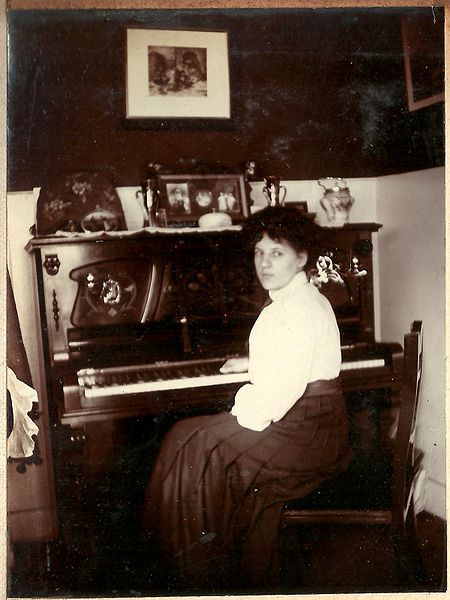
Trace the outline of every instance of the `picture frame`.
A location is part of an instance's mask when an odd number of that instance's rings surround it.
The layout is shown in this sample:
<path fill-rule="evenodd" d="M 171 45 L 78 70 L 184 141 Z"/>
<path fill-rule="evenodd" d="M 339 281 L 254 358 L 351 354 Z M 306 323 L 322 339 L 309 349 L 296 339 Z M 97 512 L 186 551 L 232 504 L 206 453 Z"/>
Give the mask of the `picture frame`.
<path fill-rule="evenodd" d="M 444 47 L 444 37 L 442 28 L 433 23 L 433 19 L 421 17 L 403 17 L 401 23 L 404 62 L 408 108 L 409 112 L 444 101 L 444 64 L 445 60 Z"/>
<path fill-rule="evenodd" d="M 139 28 L 128 28 L 126 47 L 126 119 L 231 119 L 228 38 L 227 31 L 174 30 Z"/>
<path fill-rule="evenodd" d="M 160 195 L 160 207 L 166 210 L 168 226 L 185 223 L 194 225 L 203 214 L 214 212 L 225 212 L 231 217 L 233 223 L 238 223 L 249 216 L 249 206 L 246 194 L 244 175 L 240 174 L 210 174 L 206 175 L 190 174 L 158 175 L 158 187 Z"/>

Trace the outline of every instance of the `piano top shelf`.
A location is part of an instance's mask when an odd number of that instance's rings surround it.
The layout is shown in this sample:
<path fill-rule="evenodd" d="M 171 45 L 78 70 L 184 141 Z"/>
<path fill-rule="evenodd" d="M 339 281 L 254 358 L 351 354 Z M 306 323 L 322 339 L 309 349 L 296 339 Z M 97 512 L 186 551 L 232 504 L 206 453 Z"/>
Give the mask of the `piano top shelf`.
<path fill-rule="evenodd" d="M 46 236 L 37 236 L 29 240 L 26 247 L 27 252 L 31 252 L 35 249 L 56 244 L 85 243 L 103 241 L 115 241 L 120 240 L 153 238 L 173 236 L 191 237 L 194 236 L 211 236 L 235 233 L 241 231 L 242 227 L 239 225 L 232 225 L 227 227 L 206 229 L 197 227 L 175 228 L 169 227 L 165 228 L 149 227 L 138 230 L 132 230 L 105 232 L 105 231 L 90 233 L 63 233 Z"/>
<path fill-rule="evenodd" d="M 230 235 L 241 231 L 242 225 L 232 225 L 227 227 L 213 228 L 185 227 L 169 227 L 165 228 L 149 227 L 138 230 L 112 231 L 108 232 L 104 231 L 92 233 L 88 232 L 65 232 L 44 236 L 36 236 L 30 239 L 25 248 L 30 253 L 36 249 L 48 246 L 65 244 L 111 241 L 126 239 L 153 238 L 171 236 L 187 237 L 198 236 L 213 236 Z M 376 223 L 349 223 L 341 227 L 327 227 L 321 228 L 325 231 L 336 232 L 354 231 L 377 232 L 383 225 Z"/>

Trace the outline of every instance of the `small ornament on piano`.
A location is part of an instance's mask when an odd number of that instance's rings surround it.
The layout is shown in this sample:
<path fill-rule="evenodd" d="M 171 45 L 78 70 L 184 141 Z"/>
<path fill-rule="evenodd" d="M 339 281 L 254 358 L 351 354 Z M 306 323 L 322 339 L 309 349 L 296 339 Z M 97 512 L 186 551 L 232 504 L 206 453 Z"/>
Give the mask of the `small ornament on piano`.
<path fill-rule="evenodd" d="M 136 198 L 142 197 L 142 206 L 144 217 L 143 227 L 151 226 L 150 227 L 157 226 L 156 217 L 156 212 L 159 207 L 159 193 L 157 177 L 162 168 L 161 164 L 149 162 L 146 166 L 146 171 L 145 180 L 140 183 L 141 189 L 136 192 Z"/>
<path fill-rule="evenodd" d="M 57 331 L 59 330 L 59 321 L 60 317 L 59 315 L 60 311 L 59 306 L 56 290 L 52 290 L 52 309 L 56 332 Z"/>
<path fill-rule="evenodd" d="M 353 257 L 352 260 L 352 267 L 349 272 L 350 275 L 354 277 L 362 277 L 367 275 L 367 270 L 363 269 L 360 269 L 359 260 L 357 257 Z"/>
<path fill-rule="evenodd" d="M 316 263 L 316 269 L 312 273 L 312 279 L 315 285 L 319 287 L 324 283 L 331 281 L 340 285 L 344 285 L 344 282 L 340 274 L 337 269 L 339 265 L 334 265 L 333 261 L 331 256 L 319 256 L 319 257 Z"/>
<path fill-rule="evenodd" d="M 256 171 L 257 167 L 256 162 L 253 160 L 248 160 L 245 164 L 244 177 L 246 181 L 256 181 L 257 179 Z"/>
<path fill-rule="evenodd" d="M 358 257 L 353 256 L 351 259 L 351 264 L 347 271 L 343 270 L 340 264 L 333 261 L 333 253 L 331 252 L 323 256 L 319 256 L 315 268 L 311 270 L 310 275 L 311 279 L 316 286 L 320 288 L 325 283 L 332 282 L 344 286 L 345 284 L 345 279 L 352 277 L 358 278 L 366 276 L 368 273 L 366 269 L 361 268 Z"/>

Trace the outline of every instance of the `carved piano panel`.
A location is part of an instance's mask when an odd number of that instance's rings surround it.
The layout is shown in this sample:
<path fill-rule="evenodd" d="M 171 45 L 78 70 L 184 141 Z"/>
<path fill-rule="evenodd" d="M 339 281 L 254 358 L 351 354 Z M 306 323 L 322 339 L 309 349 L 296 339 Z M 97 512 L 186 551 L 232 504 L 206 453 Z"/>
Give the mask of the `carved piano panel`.
<path fill-rule="evenodd" d="M 231 231 L 218 234 L 159 235 L 153 234 L 138 238 L 127 237 L 122 239 L 113 237 L 95 239 L 83 238 L 46 238 L 32 240 L 30 246 L 35 252 L 37 274 L 40 285 L 41 308 L 45 312 L 46 328 L 44 332 L 51 364 L 67 362 L 69 358 L 67 332 L 70 328 L 156 321 L 179 321 L 183 319 L 226 318 L 239 315 L 256 316 L 265 298 L 254 282 L 251 263 L 240 247 L 238 232 Z"/>
<path fill-rule="evenodd" d="M 185 241 L 182 245 L 178 255 L 177 270 L 177 277 L 180 282 L 179 297 L 185 314 L 194 319 L 235 316 L 240 315 L 257 315 L 264 300 L 263 293 L 256 287 L 250 254 L 243 251 L 239 243 L 239 238 L 235 237 L 227 239 L 226 244 L 206 239 L 194 246 L 191 243 L 187 249 Z"/>

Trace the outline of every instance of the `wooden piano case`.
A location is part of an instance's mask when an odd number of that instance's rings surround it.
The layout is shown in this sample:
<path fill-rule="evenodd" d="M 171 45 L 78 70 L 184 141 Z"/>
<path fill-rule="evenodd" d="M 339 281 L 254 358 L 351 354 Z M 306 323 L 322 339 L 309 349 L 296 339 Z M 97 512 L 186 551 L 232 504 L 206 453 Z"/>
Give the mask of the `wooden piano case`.
<path fill-rule="evenodd" d="M 117 530 L 132 537 L 137 531 L 136 517 L 153 460 L 163 434 L 176 418 L 224 409 L 229 405 L 239 384 L 179 390 L 140 396 L 132 394 L 113 404 L 106 401 L 88 406 L 81 401 L 77 373 L 79 369 L 149 363 L 157 361 L 202 360 L 245 353 L 248 333 L 266 298 L 254 277 L 251 254 L 242 247 L 239 226 L 219 231 L 203 231 L 193 229 L 153 232 L 42 237 L 31 240 L 27 249 L 34 254 L 42 328 L 42 341 L 45 363 L 49 421 L 54 457 L 58 516 L 63 544 L 70 558 L 91 557 L 102 547 L 107 554 L 114 547 Z M 352 224 L 326 230 L 324 251 L 331 255 L 343 275 L 344 283 L 341 289 L 323 288 L 336 309 L 344 349 L 375 346 L 372 249 L 372 235 L 381 226 L 376 224 Z M 383 349 L 390 372 L 383 384 L 360 374 L 353 385 L 351 370 L 346 375 L 346 388 L 349 397 L 363 405 L 365 396 L 359 390 L 383 387 L 382 397 L 387 398 L 385 388 L 396 385 L 395 365 L 390 346 Z M 355 260 L 363 276 L 352 276 Z M 116 519 L 117 528 L 108 523 Z"/>

